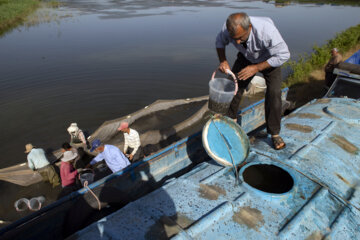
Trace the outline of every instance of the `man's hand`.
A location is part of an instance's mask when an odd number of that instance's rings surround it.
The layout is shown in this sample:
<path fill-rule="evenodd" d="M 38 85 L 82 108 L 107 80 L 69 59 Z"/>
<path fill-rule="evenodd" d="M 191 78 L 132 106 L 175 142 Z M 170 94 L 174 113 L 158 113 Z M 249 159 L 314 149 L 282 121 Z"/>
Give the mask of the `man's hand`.
<path fill-rule="evenodd" d="M 224 61 L 220 63 L 219 68 L 219 69 L 222 73 L 226 73 L 227 72 L 225 71 L 229 69 L 230 71 L 230 67 L 227 61 Z"/>
<path fill-rule="evenodd" d="M 257 73 L 259 71 L 257 66 L 255 65 L 250 65 L 244 68 L 238 73 L 237 74 L 238 79 L 241 80 L 245 80 L 251 77 Z"/>
<path fill-rule="evenodd" d="M 132 161 L 133 157 L 133 155 L 131 153 L 129 156 L 129 160 Z"/>

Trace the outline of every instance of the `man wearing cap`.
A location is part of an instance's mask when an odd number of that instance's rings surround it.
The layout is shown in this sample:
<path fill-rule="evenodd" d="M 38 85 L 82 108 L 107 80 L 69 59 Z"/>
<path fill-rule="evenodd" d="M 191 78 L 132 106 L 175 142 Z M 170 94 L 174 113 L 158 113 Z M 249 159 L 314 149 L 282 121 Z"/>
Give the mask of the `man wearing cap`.
<path fill-rule="evenodd" d="M 71 137 L 70 142 L 72 144 L 86 144 L 86 139 L 84 134 L 82 130 L 78 127 L 77 123 L 71 123 L 67 130 Z"/>
<path fill-rule="evenodd" d="M 133 162 L 139 160 L 142 156 L 141 144 L 139 135 L 137 131 L 131 128 L 129 128 L 129 124 L 126 122 L 122 122 L 119 127 L 118 130 L 124 133 L 124 152 L 126 155 L 129 151 L 129 160 Z"/>
<path fill-rule="evenodd" d="M 266 81 L 267 88 L 265 98 L 265 116 L 267 131 L 270 135 L 275 149 L 278 150 L 285 147 L 285 143 L 279 135 L 280 131 L 282 109 L 281 94 L 281 85 L 282 79 L 280 67 L 290 58 L 290 53 L 286 44 L 272 20 L 266 17 L 249 17 L 245 12 L 231 14 L 216 37 L 216 48 L 218 57 L 220 62 L 219 70 L 225 74 L 230 68 L 225 52 L 226 46 L 231 43 L 238 51 L 237 58 L 232 69 L 237 78 L 239 90 L 237 94 L 233 99 L 229 110 L 227 116 L 236 119 L 243 92 L 256 73 L 262 73 Z"/>
<path fill-rule="evenodd" d="M 340 62 L 342 62 L 342 57 L 337 48 L 333 48 L 331 51 L 331 54 L 332 56 L 327 64 L 326 63 L 325 70 L 325 83 L 327 87 L 331 87 L 331 86 L 334 81 L 337 75 L 333 74 L 333 70 L 337 67 Z"/>
<path fill-rule="evenodd" d="M 88 166 L 93 165 L 98 162 L 104 159 L 107 165 L 113 173 L 121 170 L 131 164 L 130 163 L 129 161 L 126 157 L 120 150 L 120 149 L 113 145 L 109 145 L 101 143 L 100 139 L 95 139 L 92 143 L 92 147 L 90 150 L 90 152 L 96 151 L 99 154 L 94 158 L 92 160 Z"/>
<path fill-rule="evenodd" d="M 39 148 L 34 148 L 34 146 L 30 143 L 25 145 L 26 151 L 24 152 L 29 154 L 27 156 L 28 164 L 29 168 L 35 171 L 36 170 L 42 177 L 44 182 L 45 181 L 49 181 L 52 185 L 54 187 L 60 185 L 60 180 L 58 175 L 55 171 L 54 167 L 50 164 L 46 157 L 45 152 L 43 149 Z"/>

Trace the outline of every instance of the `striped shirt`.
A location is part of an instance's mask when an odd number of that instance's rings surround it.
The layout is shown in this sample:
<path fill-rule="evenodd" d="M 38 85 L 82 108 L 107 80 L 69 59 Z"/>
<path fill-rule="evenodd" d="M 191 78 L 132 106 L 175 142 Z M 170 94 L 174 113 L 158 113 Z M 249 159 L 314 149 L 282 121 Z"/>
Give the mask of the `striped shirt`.
<path fill-rule="evenodd" d="M 216 48 L 223 48 L 231 42 L 243 56 L 252 63 L 255 64 L 267 61 L 270 66 L 274 67 L 278 67 L 287 61 L 290 57 L 290 53 L 287 45 L 280 34 L 278 30 L 271 19 L 266 17 L 250 17 L 252 28 L 250 34 L 246 43 L 247 47 L 245 48 L 242 43 L 237 44 L 235 40 L 231 38 L 229 33 L 226 27 L 226 22 L 223 26 L 222 29 L 217 36 L 216 41 Z"/>
<path fill-rule="evenodd" d="M 124 137 L 125 141 L 124 146 L 124 153 L 126 153 L 128 149 L 128 147 L 132 148 L 133 150 L 131 154 L 134 156 L 140 146 L 141 145 L 139 135 L 137 131 L 133 129 L 130 128 L 129 135 L 128 133 L 124 133 Z"/>

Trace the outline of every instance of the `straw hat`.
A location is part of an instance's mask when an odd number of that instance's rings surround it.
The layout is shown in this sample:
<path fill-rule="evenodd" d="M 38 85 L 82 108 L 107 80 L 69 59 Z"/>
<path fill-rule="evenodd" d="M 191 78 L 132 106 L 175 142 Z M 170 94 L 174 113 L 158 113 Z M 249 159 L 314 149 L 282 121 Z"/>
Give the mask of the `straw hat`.
<path fill-rule="evenodd" d="M 78 156 L 78 154 L 71 151 L 65 151 L 63 154 L 63 158 L 62 156 L 61 161 L 66 162 L 73 160 Z"/>
<path fill-rule="evenodd" d="M 69 133 L 78 131 L 79 129 L 77 125 L 77 123 L 71 123 L 71 124 L 68 128 L 67 130 Z"/>
<path fill-rule="evenodd" d="M 34 147 L 31 143 L 27 144 L 26 143 L 25 148 L 26 149 L 25 153 L 29 153 Z"/>

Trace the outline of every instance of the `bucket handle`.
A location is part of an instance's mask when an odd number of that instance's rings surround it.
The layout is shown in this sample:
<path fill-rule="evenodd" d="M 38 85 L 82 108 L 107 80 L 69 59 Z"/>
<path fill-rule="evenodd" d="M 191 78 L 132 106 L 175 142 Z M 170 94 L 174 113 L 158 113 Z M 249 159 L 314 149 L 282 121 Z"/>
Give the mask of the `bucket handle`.
<path fill-rule="evenodd" d="M 235 96 L 238 90 L 238 86 L 237 79 L 234 73 L 229 69 L 227 69 L 226 72 L 229 75 L 233 78 L 235 85 L 235 89 L 234 94 Z M 220 69 L 218 67 L 213 73 L 211 77 L 211 79 L 212 81 L 215 77 L 216 72 Z"/>

